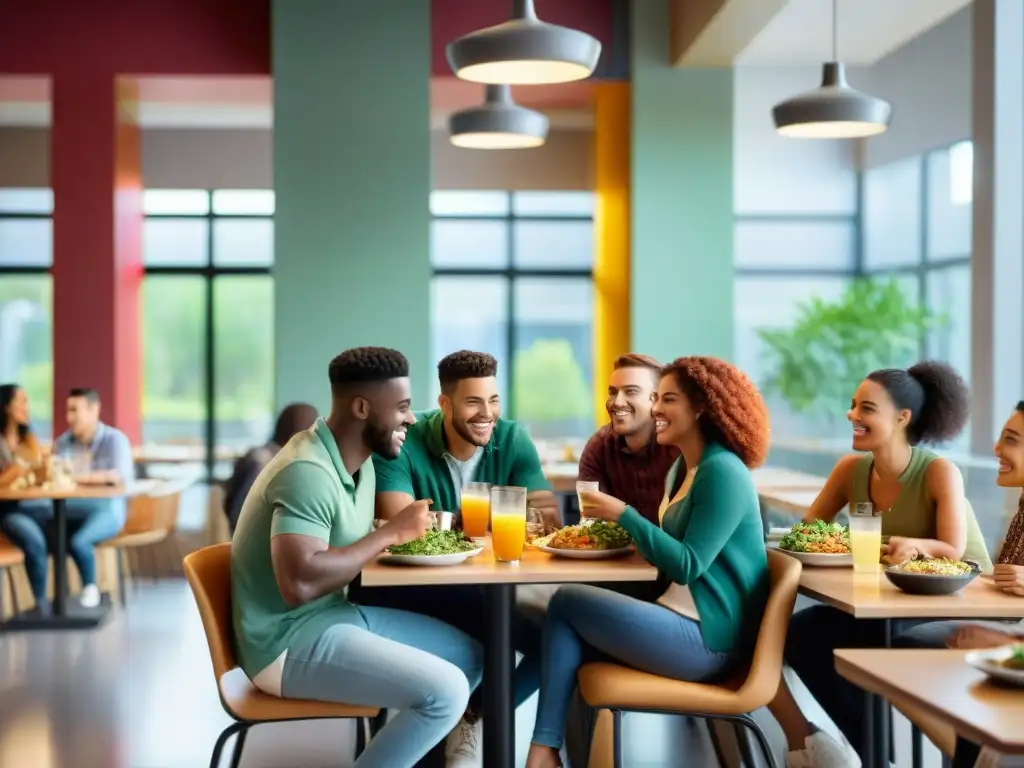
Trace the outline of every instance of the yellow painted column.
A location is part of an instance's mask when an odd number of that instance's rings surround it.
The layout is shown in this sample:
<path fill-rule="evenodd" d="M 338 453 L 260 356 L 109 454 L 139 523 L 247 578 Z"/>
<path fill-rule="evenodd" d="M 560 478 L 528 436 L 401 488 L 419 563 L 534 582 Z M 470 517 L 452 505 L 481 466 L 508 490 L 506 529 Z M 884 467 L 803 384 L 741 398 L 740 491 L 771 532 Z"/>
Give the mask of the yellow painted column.
<path fill-rule="evenodd" d="M 595 219 L 594 300 L 594 389 L 596 422 L 599 426 L 607 421 L 605 405 L 607 383 L 615 358 L 630 350 L 630 247 L 631 105 L 630 84 L 626 82 L 601 82 L 595 86 Z"/>

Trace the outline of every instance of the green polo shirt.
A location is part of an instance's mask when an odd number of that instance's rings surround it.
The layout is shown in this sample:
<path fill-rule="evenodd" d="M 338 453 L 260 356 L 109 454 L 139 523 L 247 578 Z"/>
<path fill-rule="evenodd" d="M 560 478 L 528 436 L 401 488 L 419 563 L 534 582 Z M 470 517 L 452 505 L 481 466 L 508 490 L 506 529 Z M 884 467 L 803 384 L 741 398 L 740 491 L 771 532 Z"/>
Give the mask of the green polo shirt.
<path fill-rule="evenodd" d="M 360 623 L 360 615 L 341 590 L 298 607 L 290 607 L 280 594 L 274 574 L 270 546 L 271 537 L 281 534 L 299 534 L 318 538 L 334 547 L 347 547 L 372 532 L 375 480 L 373 462 L 368 459 L 353 478 L 346 470 L 332 434 L 322 419 L 318 419 L 314 426 L 292 438 L 260 473 L 244 501 L 232 542 L 231 561 L 233 623 L 239 664 L 251 679 L 287 650 L 291 639 L 300 629 L 318 634 L 336 623 Z"/>
<path fill-rule="evenodd" d="M 433 500 L 432 510 L 453 511 L 458 510 L 461 489 L 456 489 L 450 468 L 445 458 L 447 452 L 443 429 L 443 412 L 436 410 L 418 416 L 417 422 L 409 427 L 399 458 L 391 460 L 375 454 L 373 459 L 377 477 L 377 492 L 403 492 L 416 499 L 429 498 Z M 523 425 L 515 421 L 497 419 L 489 442 L 484 448 L 472 476 L 463 480 L 502 485 L 526 487 L 528 491 L 551 490 L 544 474 L 536 448 Z"/>

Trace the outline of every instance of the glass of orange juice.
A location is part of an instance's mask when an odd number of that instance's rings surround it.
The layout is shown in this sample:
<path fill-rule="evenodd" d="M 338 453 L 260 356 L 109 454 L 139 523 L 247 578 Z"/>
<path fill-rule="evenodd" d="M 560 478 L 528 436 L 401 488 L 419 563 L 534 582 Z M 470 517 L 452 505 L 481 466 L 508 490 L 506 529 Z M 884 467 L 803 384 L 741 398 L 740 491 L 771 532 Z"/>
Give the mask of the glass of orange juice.
<path fill-rule="evenodd" d="M 501 562 L 515 563 L 521 559 L 526 537 L 526 501 L 527 489 L 523 487 L 507 486 L 493 486 L 490 491 L 491 525 L 492 546 L 495 559 Z"/>
<path fill-rule="evenodd" d="M 490 483 L 470 482 L 463 487 L 461 495 L 461 508 L 462 528 L 465 534 L 471 538 L 486 538 L 490 514 Z"/>

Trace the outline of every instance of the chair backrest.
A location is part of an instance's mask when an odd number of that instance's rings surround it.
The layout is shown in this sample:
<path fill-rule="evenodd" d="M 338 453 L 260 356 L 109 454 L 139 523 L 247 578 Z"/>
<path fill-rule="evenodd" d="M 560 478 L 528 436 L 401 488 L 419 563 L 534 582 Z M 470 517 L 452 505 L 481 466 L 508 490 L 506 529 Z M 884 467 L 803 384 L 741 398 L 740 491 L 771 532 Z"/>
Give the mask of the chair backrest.
<path fill-rule="evenodd" d="M 783 656 L 788 628 L 796 598 L 802 567 L 800 561 L 779 551 L 767 550 L 770 579 L 770 590 L 748 675 L 738 694 L 757 702 L 756 707 L 766 705 L 776 694 L 781 678 L 783 667 Z"/>
<path fill-rule="evenodd" d="M 197 604 L 207 639 L 215 676 L 218 681 L 228 672 L 237 667 L 233 643 L 230 570 L 231 544 L 227 542 L 204 547 L 186 556 L 183 561 L 183 568 Z"/>

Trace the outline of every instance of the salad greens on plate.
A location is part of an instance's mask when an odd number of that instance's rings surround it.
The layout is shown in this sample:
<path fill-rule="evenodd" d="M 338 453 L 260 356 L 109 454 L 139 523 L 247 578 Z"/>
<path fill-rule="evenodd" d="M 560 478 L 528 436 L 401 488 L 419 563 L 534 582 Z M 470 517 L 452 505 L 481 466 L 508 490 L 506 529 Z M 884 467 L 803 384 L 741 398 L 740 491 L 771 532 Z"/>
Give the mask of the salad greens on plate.
<path fill-rule="evenodd" d="M 793 552 L 821 554 L 848 554 L 852 552 L 850 540 L 849 528 L 838 523 L 817 520 L 807 523 L 803 522 L 795 524 L 790 531 L 781 537 L 778 545 L 780 549 Z"/>
<path fill-rule="evenodd" d="M 430 529 L 421 537 L 401 545 L 393 546 L 387 550 L 391 555 L 435 556 L 456 554 L 475 550 L 479 546 L 470 539 L 460 530 L 442 530 Z"/>

